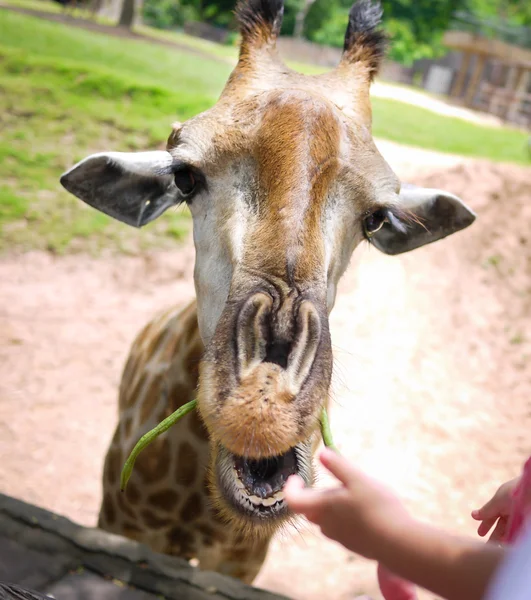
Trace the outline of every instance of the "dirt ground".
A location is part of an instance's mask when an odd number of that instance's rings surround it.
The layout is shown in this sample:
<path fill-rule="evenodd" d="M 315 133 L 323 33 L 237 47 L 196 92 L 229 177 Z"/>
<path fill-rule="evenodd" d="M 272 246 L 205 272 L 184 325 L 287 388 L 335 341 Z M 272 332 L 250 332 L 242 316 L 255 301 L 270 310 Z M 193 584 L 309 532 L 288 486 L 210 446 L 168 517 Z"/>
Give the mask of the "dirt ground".
<path fill-rule="evenodd" d="M 338 447 L 351 460 L 398 491 L 415 515 L 452 531 L 474 535 L 470 511 L 491 496 L 497 485 L 518 473 L 525 456 L 530 453 L 531 403 L 531 324 L 528 316 L 531 300 L 531 170 L 437 155 L 381 142 L 380 147 L 398 174 L 412 182 L 442 187 L 462 196 L 480 215 L 471 229 L 402 257 L 387 257 L 370 248 L 359 248 L 343 281 L 331 321 L 336 360 L 332 425 Z M 41 252 L 2 258 L 0 264 L 0 491 L 61 513 L 84 525 L 94 526 L 99 505 L 102 461 L 116 421 L 116 389 L 130 342 L 145 322 L 161 307 L 192 298 L 193 249 L 190 243 L 183 248 L 136 257 L 55 257 Z M 305 525 L 300 532 L 290 531 L 276 539 L 256 585 L 305 600 L 347 600 L 364 591 L 379 599 L 373 565 L 355 557 Z"/>

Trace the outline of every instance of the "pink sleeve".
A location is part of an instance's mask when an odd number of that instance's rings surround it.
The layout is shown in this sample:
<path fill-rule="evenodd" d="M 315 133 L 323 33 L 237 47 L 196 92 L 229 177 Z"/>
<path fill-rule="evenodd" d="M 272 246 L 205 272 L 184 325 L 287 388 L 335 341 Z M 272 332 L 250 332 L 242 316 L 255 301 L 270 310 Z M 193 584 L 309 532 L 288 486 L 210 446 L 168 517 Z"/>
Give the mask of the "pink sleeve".
<path fill-rule="evenodd" d="M 385 600 L 417 600 L 416 588 L 412 583 L 397 576 L 393 573 L 385 568 L 380 564 L 378 564 L 377 573 L 380 590 Z"/>
<path fill-rule="evenodd" d="M 509 517 L 507 532 L 504 541 L 512 545 L 516 541 L 527 524 L 531 522 L 531 456 L 524 466 L 522 477 L 520 482 L 513 494 L 513 504 L 511 513 Z"/>

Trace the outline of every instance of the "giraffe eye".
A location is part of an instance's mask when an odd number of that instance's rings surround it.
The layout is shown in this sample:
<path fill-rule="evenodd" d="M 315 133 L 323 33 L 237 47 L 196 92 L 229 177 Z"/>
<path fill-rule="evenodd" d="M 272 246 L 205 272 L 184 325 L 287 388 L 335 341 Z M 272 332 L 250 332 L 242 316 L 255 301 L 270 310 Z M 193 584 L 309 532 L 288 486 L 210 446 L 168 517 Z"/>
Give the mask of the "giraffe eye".
<path fill-rule="evenodd" d="M 183 169 L 178 171 L 174 173 L 174 179 L 176 187 L 178 188 L 182 195 L 186 197 L 191 195 L 195 191 L 197 183 L 196 179 L 194 175 L 191 170 L 187 169 Z"/>
<path fill-rule="evenodd" d="M 380 209 L 367 216 L 363 221 L 364 231 L 367 237 L 370 237 L 379 231 L 387 220 L 387 213 L 382 209 Z"/>

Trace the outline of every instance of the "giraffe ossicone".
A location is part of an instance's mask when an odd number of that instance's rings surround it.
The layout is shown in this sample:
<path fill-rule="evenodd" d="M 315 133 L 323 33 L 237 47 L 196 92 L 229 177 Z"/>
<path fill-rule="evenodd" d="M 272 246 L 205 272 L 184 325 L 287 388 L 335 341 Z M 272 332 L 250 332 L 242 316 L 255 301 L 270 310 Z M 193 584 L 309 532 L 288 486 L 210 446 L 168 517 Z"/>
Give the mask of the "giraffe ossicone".
<path fill-rule="evenodd" d="M 199 560 L 199 566 L 252 581 L 264 559 L 271 536 L 291 517 L 282 492 L 289 475 L 298 474 L 311 486 L 314 476 L 312 458 L 320 442 L 323 409 L 327 408 L 333 365 L 328 317 L 335 304 L 337 286 L 357 245 L 368 242 L 389 256 L 411 251 L 467 228 L 476 219 L 473 211 L 454 195 L 446 191 L 409 186 L 400 182 L 375 146 L 371 132 L 370 85 L 382 61 L 385 45 L 379 4 L 360 0 L 351 9 L 342 60 L 335 70 L 318 76 L 304 76 L 286 67 L 275 50 L 283 15 L 283 0 L 240 0 L 236 10 L 241 32 L 240 58 L 217 103 L 204 113 L 173 126 L 165 151 L 133 153 L 103 152 L 84 159 L 60 178 L 64 187 L 87 204 L 131 226 L 142 227 L 159 217 L 170 207 L 186 203 L 192 215 L 195 255 L 194 280 L 197 298 L 188 306 L 159 313 L 140 333 L 133 344 L 120 382 L 119 422 L 105 461 L 100 526 L 146 543 L 156 551 Z M 140 438 L 185 404 L 197 398 L 197 408 L 152 442 L 138 456 L 125 493 L 120 492 L 120 468 Z"/>

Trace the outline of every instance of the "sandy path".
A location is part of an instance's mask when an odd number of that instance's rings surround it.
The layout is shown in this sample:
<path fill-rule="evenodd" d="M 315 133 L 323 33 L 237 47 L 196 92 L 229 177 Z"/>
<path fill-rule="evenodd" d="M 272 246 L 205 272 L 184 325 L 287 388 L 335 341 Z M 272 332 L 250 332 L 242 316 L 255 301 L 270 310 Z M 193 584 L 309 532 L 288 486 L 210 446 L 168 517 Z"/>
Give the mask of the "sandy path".
<path fill-rule="evenodd" d="M 468 232 L 402 257 L 386 257 L 371 249 L 359 249 L 343 281 L 331 324 L 337 362 L 332 423 L 337 444 L 349 458 L 399 491 L 415 514 L 458 532 L 475 532 L 468 512 L 493 492 L 498 483 L 514 476 L 530 449 L 531 401 L 529 302 L 531 295 L 531 254 L 527 237 L 531 225 L 530 172 L 514 167 L 498 167 L 410 150 L 382 142 L 381 149 L 399 174 L 414 181 L 424 179 L 460 194 L 479 212 L 481 220 Z M 154 253 L 138 258 L 53 257 L 39 252 L 0 260 L 0 490 L 63 514 L 83 524 L 94 525 L 99 504 L 101 464 L 116 419 L 116 388 L 129 345 L 138 330 L 159 307 L 192 297 L 193 250 L 189 245 L 172 253 Z M 377 594 L 373 566 L 327 541 L 307 526 L 300 535 L 291 531 L 277 539 L 256 584 L 305 600 L 352 598 L 358 592 Z"/>

